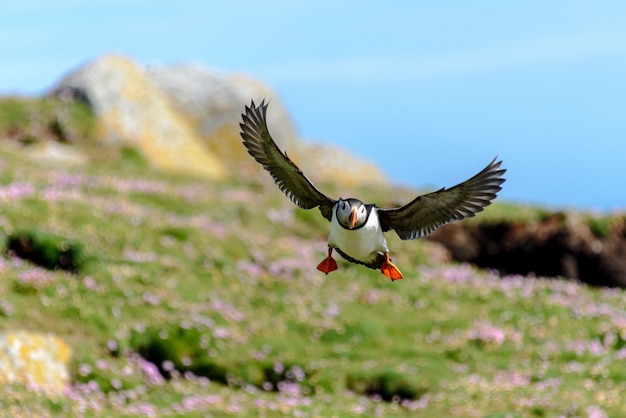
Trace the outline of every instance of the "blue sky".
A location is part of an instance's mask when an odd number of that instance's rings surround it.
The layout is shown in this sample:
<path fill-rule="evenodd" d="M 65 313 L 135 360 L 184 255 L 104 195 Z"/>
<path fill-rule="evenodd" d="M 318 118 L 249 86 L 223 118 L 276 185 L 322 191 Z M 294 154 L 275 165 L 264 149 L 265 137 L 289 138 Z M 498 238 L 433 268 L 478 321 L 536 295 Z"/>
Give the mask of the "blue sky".
<path fill-rule="evenodd" d="M 543 205 L 549 208 L 577 208 L 603 211 L 626 210 L 626 1 L 618 1 L 398 1 L 385 6 L 373 1 L 164 1 L 4 0 L 0 5 L 0 94 L 41 94 L 69 70 L 97 56 L 112 51 L 123 53 L 146 65 L 192 62 L 228 71 L 242 71 L 258 77 L 273 87 L 287 106 L 302 137 L 335 143 L 368 159 L 383 168 L 395 182 L 418 187 L 452 186 L 474 174 L 498 154 L 509 171 L 501 196 L 510 201 Z"/>

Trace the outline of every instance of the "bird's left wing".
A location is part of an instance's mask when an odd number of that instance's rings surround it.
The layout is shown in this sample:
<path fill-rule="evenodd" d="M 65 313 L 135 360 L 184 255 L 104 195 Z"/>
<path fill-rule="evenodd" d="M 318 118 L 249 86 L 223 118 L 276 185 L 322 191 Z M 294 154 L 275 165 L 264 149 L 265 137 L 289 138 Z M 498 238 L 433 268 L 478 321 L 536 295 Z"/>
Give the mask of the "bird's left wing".
<path fill-rule="evenodd" d="M 415 239 L 430 234 L 441 226 L 454 221 L 472 217 L 491 203 L 501 189 L 501 185 L 505 180 L 502 176 L 506 170 L 500 168 L 502 161 L 496 162 L 497 157 L 486 167 L 472 178 L 449 189 L 442 188 L 438 191 L 419 196 L 409 203 L 399 208 L 378 208 L 378 214 L 383 231 L 395 230 L 399 237 L 404 240 Z"/>
<path fill-rule="evenodd" d="M 245 112 L 242 116 L 244 122 L 240 123 L 241 131 L 241 136 L 249 154 L 269 172 L 277 185 L 295 204 L 304 209 L 310 209 L 318 206 L 323 216 L 330 221 L 332 217 L 332 208 L 336 202 L 320 192 L 287 155 L 280 150 L 272 138 L 267 127 L 266 117 L 267 105 L 264 100 L 256 107 L 253 100 L 250 106 L 245 106 Z"/>

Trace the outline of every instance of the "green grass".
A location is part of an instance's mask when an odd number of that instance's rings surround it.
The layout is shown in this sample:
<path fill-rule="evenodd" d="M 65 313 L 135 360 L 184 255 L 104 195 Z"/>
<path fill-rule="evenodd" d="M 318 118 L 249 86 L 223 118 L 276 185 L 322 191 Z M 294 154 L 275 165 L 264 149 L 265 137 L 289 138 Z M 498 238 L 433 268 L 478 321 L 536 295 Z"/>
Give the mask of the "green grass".
<path fill-rule="evenodd" d="M 81 102 L 75 101 L 64 102 L 53 98 L 39 98 L 5 97 L 0 99 L 0 133 L 4 136 L 29 144 L 51 139 L 62 142 L 73 142 L 89 140 L 94 136 L 96 121 L 87 105 Z"/>
<path fill-rule="evenodd" d="M 596 409 L 610 416 L 624 416 L 626 409 L 620 395 L 626 390 L 624 291 L 588 288 L 568 281 L 511 277 L 502 279 L 464 265 L 430 265 L 427 246 L 422 241 L 404 242 L 389 234 L 392 256 L 406 278 L 393 284 L 378 272 L 339 261 L 339 270 L 325 277 L 314 268 L 325 255 L 328 226 L 317 211 L 297 210 L 265 176 L 250 181 L 236 180 L 218 183 L 154 171 L 128 149 L 117 164 L 109 161 L 73 168 L 39 165 L 14 152 L 0 151 L 0 236 L 5 237 L 27 228 L 76 242 L 90 258 L 79 274 L 40 268 L 2 255 L 0 273 L 0 326 L 4 329 L 23 329 L 54 333 L 72 345 L 72 386 L 66 395 L 49 395 L 16 385 L 3 386 L 0 409 L 12 416 L 144 416 L 154 412 L 154 416 L 465 416 L 587 416 Z M 479 217 L 519 219 L 538 215 L 528 208 L 496 203 Z M 348 191 L 384 204 L 406 201 L 408 190 L 377 191 L 365 188 Z M 165 378 L 146 365 L 145 358 L 156 362 Z"/>

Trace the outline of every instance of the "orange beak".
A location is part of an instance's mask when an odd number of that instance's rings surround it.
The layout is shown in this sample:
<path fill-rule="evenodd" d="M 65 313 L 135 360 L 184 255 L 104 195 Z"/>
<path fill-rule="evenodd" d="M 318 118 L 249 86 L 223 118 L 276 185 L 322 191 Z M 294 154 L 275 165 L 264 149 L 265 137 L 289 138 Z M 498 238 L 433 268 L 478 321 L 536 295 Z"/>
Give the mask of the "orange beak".
<path fill-rule="evenodd" d="M 349 217 L 350 227 L 350 229 L 353 229 L 355 225 L 357 218 L 357 212 L 356 208 L 353 207 L 351 213 Z"/>

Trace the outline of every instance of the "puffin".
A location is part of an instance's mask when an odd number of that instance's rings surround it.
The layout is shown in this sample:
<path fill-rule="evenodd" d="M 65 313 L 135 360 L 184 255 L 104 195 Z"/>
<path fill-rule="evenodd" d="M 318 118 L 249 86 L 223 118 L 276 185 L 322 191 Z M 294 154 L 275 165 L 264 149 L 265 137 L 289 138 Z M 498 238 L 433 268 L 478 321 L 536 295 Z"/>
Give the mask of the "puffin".
<path fill-rule="evenodd" d="M 495 199 L 505 179 L 502 177 L 506 170 L 502 168 L 497 156 L 475 176 L 451 188 L 443 188 L 431 193 L 420 195 L 405 205 L 393 208 L 378 207 L 374 204 L 367 204 L 356 198 L 346 198 L 332 199 L 320 191 L 291 159 L 277 145 L 272 138 L 268 129 L 266 116 L 268 106 L 263 99 L 258 107 L 253 100 L 242 115 L 241 137 L 248 153 L 270 174 L 278 187 L 294 204 L 303 209 L 318 208 L 323 216 L 331 223 L 328 238 L 327 255 L 316 268 L 326 274 L 339 269 L 333 255 L 334 250 L 348 261 L 378 270 L 393 282 L 403 278 L 401 271 L 392 263 L 384 233 L 393 230 L 403 240 L 413 240 L 430 234 L 445 224 L 475 216 Z"/>

